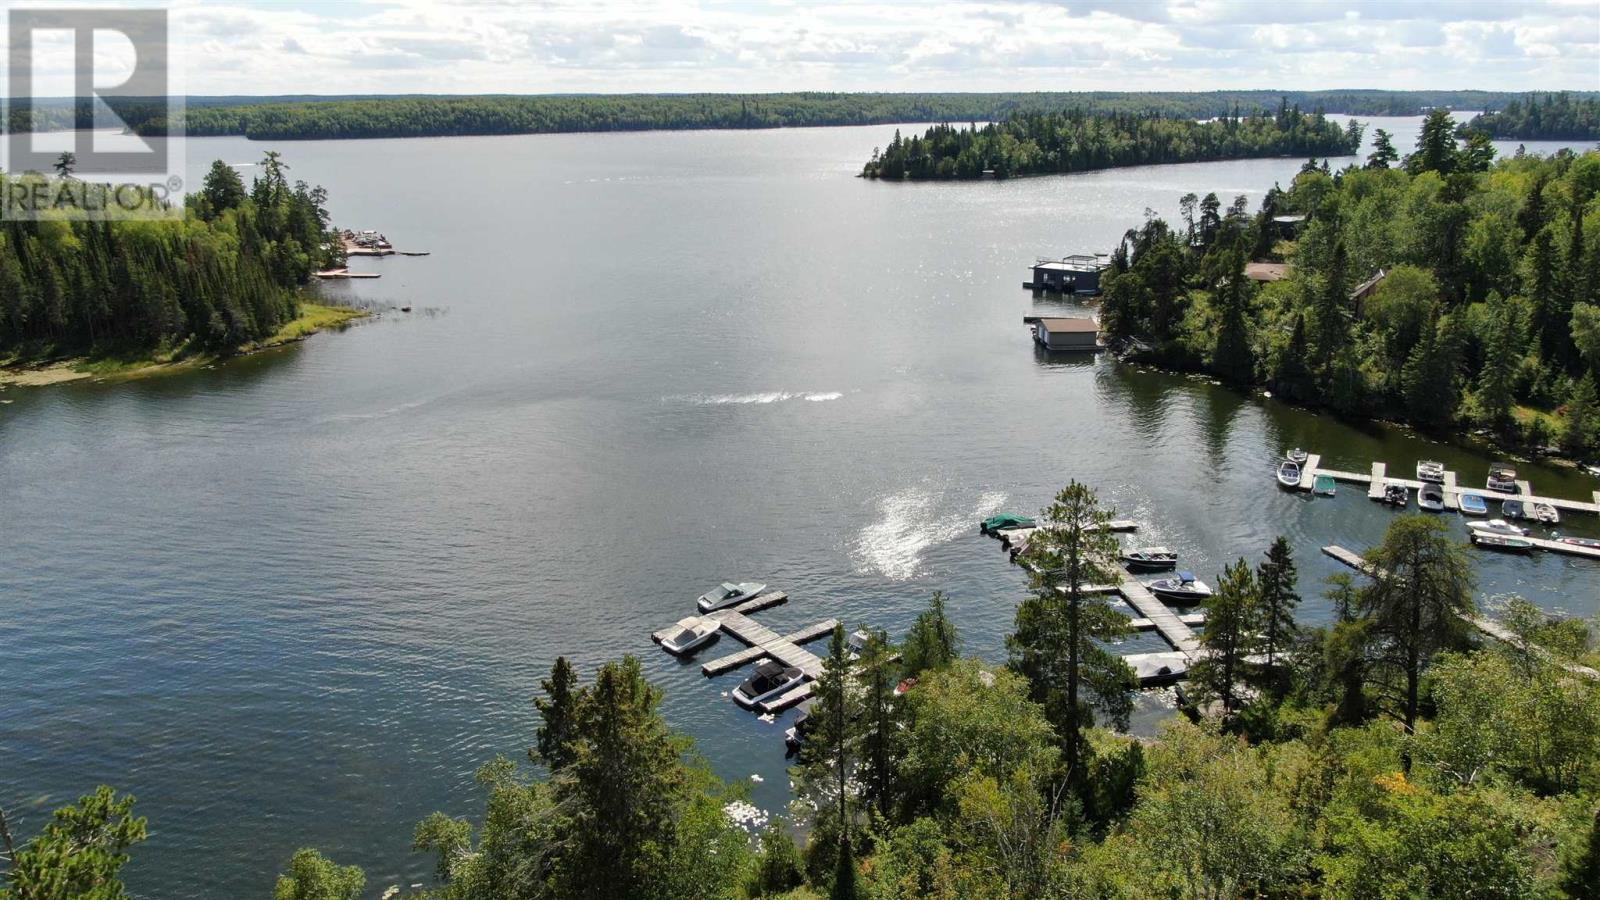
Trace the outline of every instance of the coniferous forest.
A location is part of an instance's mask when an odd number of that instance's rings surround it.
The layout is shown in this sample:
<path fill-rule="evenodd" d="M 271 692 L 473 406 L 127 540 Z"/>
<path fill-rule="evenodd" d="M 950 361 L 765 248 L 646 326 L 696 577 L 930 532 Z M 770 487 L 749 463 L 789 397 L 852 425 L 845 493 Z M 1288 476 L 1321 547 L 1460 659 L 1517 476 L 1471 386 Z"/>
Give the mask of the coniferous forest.
<path fill-rule="evenodd" d="M 340 252 L 329 231 L 325 190 L 288 179 L 289 168 L 276 152 L 268 152 L 252 185 L 248 189 L 235 169 L 218 160 L 181 217 L 122 221 L 8 220 L 0 224 L 0 357 L 40 357 L 139 352 L 183 347 L 221 353 L 270 335 L 297 315 L 297 289 Z M 0 179 L 71 178 L 70 160 L 64 160 L 57 175 L 0 175 Z"/>
<path fill-rule="evenodd" d="M 1151 113 L 1098 115 L 1078 109 L 1063 113 L 1019 115 L 980 127 L 933 126 L 921 137 L 902 138 L 898 132 L 888 147 L 875 153 L 862 170 L 865 177 L 891 179 L 966 179 L 1083 171 L 1124 166 L 1209 161 L 1269 156 L 1344 155 L 1355 152 L 1361 141 L 1361 127 L 1352 121 L 1346 129 L 1326 119 L 1321 113 L 1307 114 L 1283 101 L 1277 114 L 1240 115 L 1237 111 L 1203 122 Z"/>
<path fill-rule="evenodd" d="M 1033 576 L 1018 605 L 1003 665 L 967 657 L 939 593 L 900 640 L 877 630 L 852 654 L 841 626 L 831 635 L 801 750 L 792 762 L 793 806 L 755 836 L 733 821 L 741 793 L 718 779 L 659 712 L 660 695 L 631 655 L 584 674 L 559 657 L 534 700 L 541 722 L 522 761 L 498 756 L 478 769 L 482 816 L 431 815 L 415 825 L 411 849 L 436 861 L 431 881 L 410 887 L 369 885 L 364 871 L 308 847 L 281 861 L 276 900 L 354 900 L 374 896 L 466 900 L 778 898 L 793 900 L 1035 900 L 1039 898 L 1593 898 L 1600 892 L 1600 653 L 1585 622 L 1549 617 L 1517 597 L 1495 612 L 1516 640 L 1490 643 L 1468 624 L 1478 612 L 1470 561 L 1445 524 L 1425 514 L 1395 518 L 1363 577 L 1337 575 L 1324 587 L 1335 616 L 1324 628 L 1296 624 L 1302 595 L 1323 588 L 1301 584 L 1288 543 L 1280 537 L 1253 563 L 1243 557 L 1220 573 L 1200 639 L 1208 653 L 1183 688 L 1197 719 L 1174 718 L 1153 741 L 1124 736 L 1133 673 L 1106 645 L 1127 627 L 1103 595 L 1083 588 L 1106 580 L 1104 552 L 1116 546 L 1093 490 L 1074 482 L 1055 497 L 1023 558 Z M 45 820 L 1 827 L 9 853 L 0 899 L 124 898 L 119 872 L 149 831 L 130 798 L 103 787 Z"/>
<path fill-rule="evenodd" d="M 1464 126 L 1464 130 L 1478 130 L 1498 139 L 1600 141 L 1600 97 L 1575 95 L 1564 92 L 1532 95 L 1512 100 L 1500 109 L 1477 116 Z"/>
<path fill-rule="evenodd" d="M 1230 384 L 1264 386 L 1280 399 L 1330 408 L 1342 415 L 1402 420 L 1432 430 L 1486 429 L 1505 441 L 1541 450 L 1554 444 L 1577 456 L 1600 448 L 1596 379 L 1600 374 L 1600 152 L 1562 152 L 1548 158 L 1520 154 L 1496 161 L 1484 132 L 1473 131 L 1460 141 L 1446 111 L 1429 115 L 1413 152 L 1403 158 L 1381 130 L 1370 158 L 1340 171 L 1309 161 L 1286 190 L 1275 185 L 1253 215 L 1241 197 L 1226 206 L 1215 195 L 1182 197 L 1180 223 L 1153 218 L 1130 230 L 1113 256 L 1102 305 L 1103 327 L 1138 355 L 1169 367 L 1209 371 Z M 1252 259 L 1288 262 L 1288 278 L 1263 285 L 1244 276 Z"/>

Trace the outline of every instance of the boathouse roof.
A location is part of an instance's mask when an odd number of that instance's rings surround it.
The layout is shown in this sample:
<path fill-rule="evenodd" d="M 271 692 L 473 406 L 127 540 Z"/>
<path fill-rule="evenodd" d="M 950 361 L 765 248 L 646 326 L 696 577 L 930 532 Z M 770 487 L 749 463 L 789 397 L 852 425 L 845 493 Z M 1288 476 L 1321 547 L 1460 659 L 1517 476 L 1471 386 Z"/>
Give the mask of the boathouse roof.
<path fill-rule="evenodd" d="M 1058 333 L 1098 333 L 1098 323 L 1093 319 L 1074 317 L 1041 317 L 1036 321 L 1048 331 Z"/>

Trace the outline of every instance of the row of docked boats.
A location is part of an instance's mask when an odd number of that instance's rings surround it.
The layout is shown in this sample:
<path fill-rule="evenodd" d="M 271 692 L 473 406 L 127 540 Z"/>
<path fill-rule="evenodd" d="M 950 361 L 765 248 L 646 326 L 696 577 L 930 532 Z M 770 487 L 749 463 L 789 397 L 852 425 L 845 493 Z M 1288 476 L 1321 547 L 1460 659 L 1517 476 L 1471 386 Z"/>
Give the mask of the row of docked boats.
<path fill-rule="evenodd" d="M 1202 602 L 1212 595 L 1211 588 L 1189 571 L 1178 571 L 1171 577 L 1144 582 L 1144 586 L 1159 598 L 1176 604 L 1190 604 Z M 1132 572 L 1154 572 L 1177 569 L 1178 554 L 1165 547 L 1155 546 L 1124 550 L 1120 555 L 1120 562 Z"/>
<path fill-rule="evenodd" d="M 683 658 L 689 657 L 718 637 L 723 623 L 713 613 L 732 608 L 763 593 L 768 588 L 764 582 L 724 582 L 701 594 L 695 602 L 702 615 L 683 618 L 660 642 L 662 647 L 670 653 Z M 780 695 L 801 684 L 806 677 L 800 667 L 788 666 L 769 659 L 759 662 L 752 674 L 732 691 L 732 698 L 742 707 L 753 708 L 762 702 Z"/>

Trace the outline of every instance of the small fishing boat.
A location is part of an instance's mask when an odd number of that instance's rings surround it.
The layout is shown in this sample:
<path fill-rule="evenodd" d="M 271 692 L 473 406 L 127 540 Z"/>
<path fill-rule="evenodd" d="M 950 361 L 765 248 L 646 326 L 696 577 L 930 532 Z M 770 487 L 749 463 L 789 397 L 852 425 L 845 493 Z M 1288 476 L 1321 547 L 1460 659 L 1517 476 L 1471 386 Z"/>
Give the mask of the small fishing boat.
<path fill-rule="evenodd" d="M 1506 552 L 1527 554 L 1534 548 L 1534 544 L 1525 538 L 1521 537 L 1483 532 L 1473 532 L 1471 537 L 1472 544 L 1482 548 Z"/>
<path fill-rule="evenodd" d="M 1474 534 L 1486 533 L 1520 537 L 1527 535 L 1527 530 L 1502 519 L 1492 519 L 1482 522 L 1468 522 L 1468 529 Z"/>
<path fill-rule="evenodd" d="M 1600 539 L 1577 537 L 1558 538 L 1561 543 L 1593 549 L 1600 549 Z"/>
<path fill-rule="evenodd" d="M 1560 515 L 1558 511 L 1553 505 L 1546 503 L 1534 503 L 1532 507 L 1532 517 L 1541 524 L 1548 526 L 1554 526 L 1560 524 Z"/>
<path fill-rule="evenodd" d="M 1389 505 L 1404 508 L 1409 504 L 1409 490 L 1405 485 L 1397 484 L 1387 484 L 1384 491 L 1383 502 Z"/>
<path fill-rule="evenodd" d="M 1426 482 L 1444 483 L 1445 469 L 1443 464 L 1436 461 L 1424 460 L 1417 463 L 1416 472 L 1418 480 Z"/>
<path fill-rule="evenodd" d="M 1035 520 L 1031 517 L 1015 514 L 1006 513 L 989 517 L 980 522 L 980 532 L 984 534 L 996 534 L 1002 531 L 1015 529 L 1035 527 Z"/>
<path fill-rule="evenodd" d="M 798 751 L 812 730 L 811 709 L 813 701 L 808 700 L 799 707 L 791 726 L 785 733 L 785 741 L 786 747 L 791 753 Z"/>
<path fill-rule="evenodd" d="M 679 621 L 673 633 L 661 641 L 662 647 L 671 653 L 681 656 L 688 656 L 716 637 L 720 628 L 720 622 L 711 618 L 689 617 Z"/>
<path fill-rule="evenodd" d="M 767 659 L 758 665 L 754 674 L 733 691 L 733 699 L 742 706 L 750 708 L 763 701 L 777 696 L 800 684 L 805 679 L 801 669 L 797 667 L 787 667 Z"/>
<path fill-rule="evenodd" d="M 735 605 L 757 595 L 767 587 L 764 583 L 745 582 L 736 584 L 726 582 L 701 595 L 696 602 L 701 612 L 711 612 Z"/>
<path fill-rule="evenodd" d="M 1175 568 L 1178 557 L 1176 553 L 1164 547 L 1147 547 L 1126 551 L 1120 555 L 1121 562 L 1130 569 L 1158 571 Z"/>
<path fill-rule="evenodd" d="M 1437 512 L 1442 512 L 1445 508 L 1443 487 L 1439 484 L 1431 481 L 1424 483 L 1418 492 L 1417 502 L 1419 507 L 1425 510 Z"/>
<path fill-rule="evenodd" d="M 1507 499 L 1502 502 L 1502 514 L 1505 519 L 1513 521 L 1532 517 L 1524 503 L 1520 500 Z"/>
<path fill-rule="evenodd" d="M 1488 512 L 1488 507 L 1482 496 L 1469 493 L 1460 493 L 1459 498 L 1459 506 L 1462 514 L 1468 516 L 1486 516 Z"/>
<path fill-rule="evenodd" d="M 1291 460 L 1284 460 L 1278 468 L 1277 473 L 1277 479 L 1281 487 L 1295 489 L 1299 487 L 1301 476 L 1301 470 L 1299 464 Z"/>
<path fill-rule="evenodd" d="M 1509 462 L 1497 461 L 1490 466 L 1486 486 L 1488 490 L 1506 493 L 1518 493 L 1519 489 L 1516 483 L 1516 470 Z"/>
<path fill-rule="evenodd" d="M 1305 464 L 1309 457 L 1307 451 L 1301 448 L 1297 447 L 1286 452 L 1286 459 L 1302 466 Z"/>
<path fill-rule="evenodd" d="M 1336 495 L 1336 484 L 1335 479 L 1330 475 L 1324 474 L 1320 474 L 1315 477 L 1314 484 L 1314 493 L 1319 495 L 1332 497 Z"/>
<path fill-rule="evenodd" d="M 1190 571 L 1177 572 L 1175 577 L 1148 582 L 1146 587 L 1159 598 L 1176 603 L 1198 603 L 1212 596 L 1212 590 Z"/>

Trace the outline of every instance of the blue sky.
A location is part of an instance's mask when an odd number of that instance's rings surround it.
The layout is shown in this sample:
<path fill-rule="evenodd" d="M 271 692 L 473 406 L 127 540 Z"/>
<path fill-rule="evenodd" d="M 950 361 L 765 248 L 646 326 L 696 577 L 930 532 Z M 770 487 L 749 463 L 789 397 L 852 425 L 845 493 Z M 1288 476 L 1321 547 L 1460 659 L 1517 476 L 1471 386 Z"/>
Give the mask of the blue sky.
<path fill-rule="evenodd" d="M 181 34 L 176 44 L 190 94 L 373 93 L 529 93 L 584 91 L 965 90 L 1195 90 L 1230 88 L 1372 88 L 1600 89 L 1600 3 L 1595 0 L 1504 0 L 1500 2 L 1180 0 L 1083 0 L 1079 2 L 803 2 L 797 0 L 758 2 L 563 2 L 436 2 L 432 0 L 211 0 L 170 2 Z"/>

